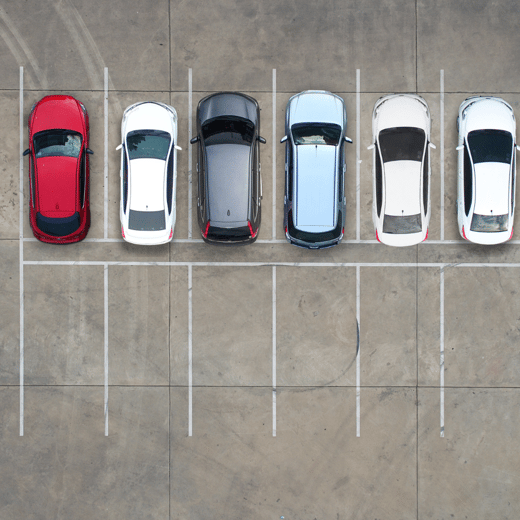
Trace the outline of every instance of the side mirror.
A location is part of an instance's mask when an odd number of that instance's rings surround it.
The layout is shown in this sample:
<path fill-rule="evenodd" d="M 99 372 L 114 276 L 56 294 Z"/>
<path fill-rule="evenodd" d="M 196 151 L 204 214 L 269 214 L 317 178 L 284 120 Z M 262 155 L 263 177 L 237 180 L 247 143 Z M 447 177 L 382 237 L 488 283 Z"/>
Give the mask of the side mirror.
<path fill-rule="evenodd" d="M 432 149 L 436 149 L 436 146 L 432 143 L 430 141 L 429 145 Z"/>
<path fill-rule="evenodd" d="M 375 148 L 375 144 L 371 144 L 371 145 L 367 147 L 367 150 L 371 150 Z"/>
<path fill-rule="evenodd" d="M 265 138 L 261 137 L 262 136 L 258 136 L 258 138 L 257 138 L 260 143 L 265 144 L 266 144 L 266 142 Z"/>
<path fill-rule="evenodd" d="M 30 154 L 30 149 L 26 149 L 23 153 L 23 156 L 26 156 Z"/>
<path fill-rule="evenodd" d="M 352 144 L 353 143 L 352 139 L 346 136 L 344 138 L 345 142 Z"/>
<path fill-rule="evenodd" d="M 457 149 L 455 150 L 460 151 L 464 149 L 464 145 L 460 145 L 455 148 Z"/>
<path fill-rule="evenodd" d="M 123 145 L 124 144 L 121 144 L 116 147 L 116 151 L 122 149 Z"/>
<path fill-rule="evenodd" d="M 288 140 L 286 139 L 288 138 L 286 134 L 280 141 L 280 143 L 283 143 Z"/>
<path fill-rule="evenodd" d="M 173 147 L 177 150 L 181 151 L 182 149 L 180 146 L 176 145 Z"/>
<path fill-rule="evenodd" d="M 190 144 L 194 144 L 200 141 L 200 140 L 199 136 L 197 136 L 193 137 L 190 141 Z"/>
<path fill-rule="evenodd" d="M 516 150 L 520 151 L 520 147 L 518 144 L 516 147 Z"/>
<path fill-rule="evenodd" d="M 91 155 L 95 153 L 90 149 L 88 148 L 87 147 L 86 152 L 87 154 L 91 154 Z"/>

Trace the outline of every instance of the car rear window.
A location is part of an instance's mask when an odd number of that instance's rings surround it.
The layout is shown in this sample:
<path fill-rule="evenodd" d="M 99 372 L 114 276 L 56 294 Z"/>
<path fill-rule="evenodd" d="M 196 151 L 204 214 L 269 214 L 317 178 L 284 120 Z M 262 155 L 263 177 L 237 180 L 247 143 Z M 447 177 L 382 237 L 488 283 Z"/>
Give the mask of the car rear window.
<path fill-rule="evenodd" d="M 35 134 L 33 138 L 34 148 L 36 158 L 55 156 L 61 156 L 78 158 L 80 153 L 82 141 L 82 137 L 79 133 L 65 130 L 47 130 Z"/>
<path fill-rule="evenodd" d="M 480 232 L 500 232 L 507 231 L 508 227 L 508 215 L 486 215 L 474 214 L 471 223 L 470 230 Z"/>
<path fill-rule="evenodd" d="M 422 228 L 421 223 L 421 214 L 405 216 L 394 216 L 385 214 L 383 222 L 383 233 L 396 234 L 408 234 L 421 232 Z"/>
<path fill-rule="evenodd" d="M 146 158 L 166 160 L 171 140 L 170 134 L 164 131 L 148 130 L 140 130 L 129 132 L 127 136 L 127 147 L 129 158 L 130 160 L 142 158 Z"/>
<path fill-rule="evenodd" d="M 408 161 L 422 161 L 422 157 L 424 152 L 425 138 L 425 134 L 423 130 L 415 127 L 396 127 L 382 130 L 379 135 L 379 144 L 384 163 L 388 162 L 405 160 Z"/>
<path fill-rule="evenodd" d="M 337 239 L 341 236 L 342 230 L 342 223 L 343 223 L 341 210 L 338 213 L 336 227 L 329 231 L 313 233 L 300 230 L 294 226 L 292 214 L 292 209 L 288 216 L 288 229 L 289 235 L 297 240 L 310 244 L 315 244 L 332 241 Z"/>
<path fill-rule="evenodd" d="M 338 145 L 341 135 L 341 126 L 334 124 L 328 124 L 320 123 L 316 124 L 302 123 L 298 123 L 291 127 L 292 136 L 296 145 L 303 145 L 307 144 L 314 145 L 322 144 L 336 146 Z"/>
<path fill-rule="evenodd" d="M 133 230 L 142 231 L 153 231 L 164 230 L 166 227 L 164 210 L 158 211 L 141 211 L 129 210 L 129 228 Z"/>
<path fill-rule="evenodd" d="M 511 133 L 500 130 L 477 130 L 469 133 L 467 138 L 472 157 L 474 163 L 489 162 L 500 162 L 510 164 L 512 155 L 513 139 Z"/>
<path fill-rule="evenodd" d="M 209 146 L 217 144 L 251 144 L 253 140 L 255 130 L 254 125 L 251 121 L 240 117 L 227 116 L 212 119 L 206 122 L 202 127 L 202 134 L 206 145 Z"/>
<path fill-rule="evenodd" d="M 233 228 L 225 228 L 210 226 L 208 230 L 207 238 L 215 240 L 228 241 L 242 241 L 247 239 L 251 236 L 251 232 L 248 226 L 244 226 Z"/>
<path fill-rule="evenodd" d="M 42 232 L 48 235 L 61 237 L 69 235 L 78 230 L 80 226 L 80 217 L 79 212 L 74 213 L 72 216 L 64 218 L 53 218 L 45 217 L 38 212 L 36 215 L 36 225 Z"/>

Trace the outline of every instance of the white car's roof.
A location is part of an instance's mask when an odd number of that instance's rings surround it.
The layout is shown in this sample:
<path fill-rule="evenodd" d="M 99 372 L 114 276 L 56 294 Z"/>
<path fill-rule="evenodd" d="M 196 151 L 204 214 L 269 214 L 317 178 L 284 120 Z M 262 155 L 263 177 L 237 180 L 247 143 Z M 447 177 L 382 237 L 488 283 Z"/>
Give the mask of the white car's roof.
<path fill-rule="evenodd" d="M 375 134 L 386 128 L 403 127 L 415 127 L 423 129 L 428 137 L 429 133 L 429 118 L 428 109 L 424 102 L 418 96 L 402 94 L 404 95 L 390 95 L 383 98 L 376 104 L 373 121 L 373 127 Z"/>
<path fill-rule="evenodd" d="M 500 100 L 495 98 L 479 98 L 468 106 L 465 112 L 465 129 L 466 133 L 474 130 L 485 129 L 495 129 L 508 131 L 515 134 L 515 122 L 513 114 L 509 106 Z"/>
<path fill-rule="evenodd" d="M 134 105 L 125 110 L 123 117 L 123 132 L 125 135 L 132 131 L 146 129 L 150 129 L 168 132 L 172 135 L 172 117 L 175 113 L 172 107 L 152 102 L 147 102 Z"/>
<path fill-rule="evenodd" d="M 421 213 L 420 200 L 421 172 L 421 163 L 417 161 L 392 161 L 385 164 L 385 196 L 386 194 L 385 214 L 397 216 L 401 216 L 416 215 Z"/>
<path fill-rule="evenodd" d="M 136 211 L 157 211 L 164 210 L 165 161 L 158 159 L 144 159 L 143 158 L 130 160 L 129 169 L 131 177 L 130 188 L 130 209 Z"/>
<path fill-rule="evenodd" d="M 289 126 L 299 123 L 310 123 L 314 122 L 323 123 L 334 123 L 340 125 L 343 129 L 344 123 L 344 103 L 343 99 L 336 95 L 326 91 L 304 91 L 292 97 L 289 101 L 287 109 L 289 113 Z"/>
<path fill-rule="evenodd" d="M 475 184 L 476 188 L 474 213 L 482 215 L 503 215 L 509 213 L 509 203 L 510 193 L 509 189 L 510 171 L 510 165 L 505 163 L 484 162 L 475 164 Z"/>

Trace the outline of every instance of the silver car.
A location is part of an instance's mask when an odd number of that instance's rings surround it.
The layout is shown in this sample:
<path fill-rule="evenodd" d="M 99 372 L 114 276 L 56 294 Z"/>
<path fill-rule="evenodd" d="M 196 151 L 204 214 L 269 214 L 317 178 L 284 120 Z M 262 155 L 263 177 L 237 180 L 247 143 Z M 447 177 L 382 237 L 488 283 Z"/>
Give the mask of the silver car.
<path fill-rule="evenodd" d="M 285 135 L 280 142 L 286 142 L 284 214 L 284 227 L 287 240 L 297 246 L 314 249 L 333 246 L 340 242 L 343 236 L 346 210 L 346 199 L 344 195 L 344 183 L 346 167 L 344 155 L 344 141 L 352 143 L 351 139 L 345 136 L 347 121 L 346 109 L 343 99 L 336 95 L 325 91 L 305 91 L 292 97 L 287 104 L 286 112 Z"/>

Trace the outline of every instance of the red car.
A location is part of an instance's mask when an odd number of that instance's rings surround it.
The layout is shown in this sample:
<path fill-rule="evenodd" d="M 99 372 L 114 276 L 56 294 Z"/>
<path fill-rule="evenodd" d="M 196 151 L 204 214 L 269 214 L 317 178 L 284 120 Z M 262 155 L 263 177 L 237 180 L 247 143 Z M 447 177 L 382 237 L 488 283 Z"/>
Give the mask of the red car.
<path fill-rule="evenodd" d="M 30 223 L 35 237 L 43 242 L 60 244 L 78 242 L 86 237 L 90 224 L 89 187 L 89 154 L 94 153 L 88 148 L 89 130 L 89 118 L 84 105 L 71 96 L 61 95 L 51 95 L 43 98 L 34 106 L 29 117 L 29 147 L 23 155 L 30 155 L 29 165 L 30 201 Z"/>

